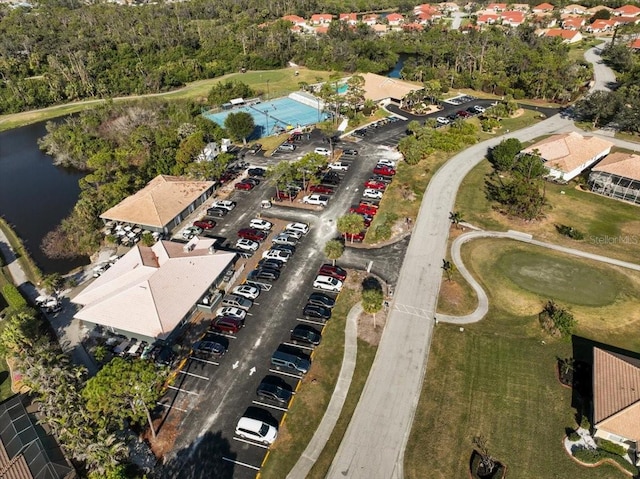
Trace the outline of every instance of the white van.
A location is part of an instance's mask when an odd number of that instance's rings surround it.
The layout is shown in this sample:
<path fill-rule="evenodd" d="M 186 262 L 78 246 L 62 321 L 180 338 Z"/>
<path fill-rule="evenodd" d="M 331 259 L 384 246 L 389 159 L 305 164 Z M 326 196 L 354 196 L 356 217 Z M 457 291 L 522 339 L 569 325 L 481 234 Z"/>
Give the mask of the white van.
<path fill-rule="evenodd" d="M 259 420 L 247 417 L 241 417 L 237 424 L 235 432 L 240 437 L 256 441 L 268 445 L 272 444 L 277 439 L 277 428 Z"/>

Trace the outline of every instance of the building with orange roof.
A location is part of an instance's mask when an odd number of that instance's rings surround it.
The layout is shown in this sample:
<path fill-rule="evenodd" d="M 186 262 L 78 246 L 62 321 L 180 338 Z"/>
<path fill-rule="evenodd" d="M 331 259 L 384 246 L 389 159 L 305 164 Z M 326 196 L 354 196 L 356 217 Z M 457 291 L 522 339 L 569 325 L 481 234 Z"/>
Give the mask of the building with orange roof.
<path fill-rule="evenodd" d="M 328 32 L 329 27 L 325 25 L 319 25 L 321 26 L 316 26 L 314 29 L 315 33 L 318 34 L 322 35 L 323 34 L 327 34 Z"/>
<path fill-rule="evenodd" d="M 388 15 L 387 14 L 386 18 L 390 26 L 397 26 L 404 22 L 405 20 L 404 16 L 398 13 L 392 13 Z"/>
<path fill-rule="evenodd" d="M 636 38 L 633 42 L 630 43 L 630 48 L 636 50 L 640 50 L 640 38 Z"/>
<path fill-rule="evenodd" d="M 515 3 L 516 4 L 511 4 L 511 9 L 515 11 L 519 11 L 524 12 L 526 13 L 530 11 L 530 6 L 529 4 L 525 4 Z"/>
<path fill-rule="evenodd" d="M 414 13 L 424 12 L 425 13 L 434 13 L 438 12 L 438 10 L 434 5 L 430 4 L 422 4 L 414 7 Z"/>
<path fill-rule="evenodd" d="M 586 21 L 584 17 L 571 16 L 566 18 L 562 20 L 562 28 L 568 30 L 579 30 L 585 25 Z"/>
<path fill-rule="evenodd" d="M 584 136 L 576 132 L 565 133 L 553 135 L 538 142 L 522 150 L 521 154 L 537 154 L 544 160 L 544 164 L 549 170 L 549 176 L 560 180 L 569 181 L 609 153 L 613 145 L 610 141 L 593 136 Z"/>
<path fill-rule="evenodd" d="M 282 17 L 282 20 L 289 21 L 295 25 L 299 26 L 303 26 L 306 25 L 306 20 L 303 18 L 299 16 L 295 15 L 286 15 Z"/>
<path fill-rule="evenodd" d="M 573 30 L 557 28 L 553 28 L 546 31 L 544 35 L 546 37 L 559 37 L 563 39 L 563 43 L 571 44 L 576 43 L 582 40 L 583 38 L 582 34 L 578 30 Z"/>
<path fill-rule="evenodd" d="M 572 4 L 561 8 L 560 11 L 562 14 L 579 15 L 587 15 L 588 11 L 587 7 L 577 4 Z"/>
<path fill-rule="evenodd" d="M 406 31 L 423 31 L 424 27 L 419 23 L 414 22 L 410 23 L 406 23 L 402 25 L 402 29 Z"/>
<path fill-rule="evenodd" d="M 477 25 L 492 25 L 498 23 L 500 19 L 501 18 L 499 14 L 482 14 L 477 17 Z"/>
<path fill-rule="evenodd" d="M 505 3 L 489 3 L 485 9 L 484 8 L 485 12 L 487 12 L 491 11 L 497 13 L 507 10 L 507 4 Z"/>
<path fill-rule="evenodd" d="M 640 23 L 640 16 L 618 16 L 613 18 L 617 27 L 619 25 L 636 24 Z"/>
<path fill-rule="evenodd" d="M 613 198 L 638 204 L 640 204 L 640 155 L 636 153 L 627 153 L 617 152 L 608 155 L 595 166 L 592 169 L 588 180 L 588 184 L 593 192 Z"/>
<path fill-rule="evenodd" d="M 603 19 L 597 19 L 591 24 L 586 27 L 586 30 L 591 33 L 601 33 L 611 31 L 615 26 L 615 20 L 611 19 L 607 20 Z"/>
<path fill-rule="evenodd" d="M 313 14 L 310 19 L 310 23 L 313 25 L 323 25 L 331 23 L 333 19 L 333 15 L 331 14 Z"/>
<path fill-rule="evenodd" d="M 520 11 L 507 11 L 500 14 L 503 26 L 504 25 L 516 28 L 525 22 L 526 17 L 524 12 Z"/>
<path fill-rule="evenodd" d="M 620 7 L 613 10 L 613 14 L 618 16 L 622 16 L 635 17 L 640 16 L 640 7 L 633 5 L 625 5 Z"/>
<path fill-rule="evenodd" d="M 532 8 L 532 12 L 537 14 L 546 13 L 552 12 L 554 10 L 554 6 L 548 3 L 542 3 Z"/>
<path fill-rule="evenodd" d="M 339 16 L 339 20 L 347 23 L 351 25 L 356 25 L 357 23 L 357 17 L 356 13 L 341 13 Z"/>
<path fill-rule="evenodd" d="M 421 12 L 415 16 L 416 20 L 416 21 L 422 25 L 426 25 L 431 23 L 443 17 L 441 15 L 436 13 Z"/>
<path fill-rule="evenodd" d="M 379 18 L 380 18 L 378 14 L 367 14 L 362 17 L 362 22 L 370 26 L 372 26 L 379 22 Z"/>

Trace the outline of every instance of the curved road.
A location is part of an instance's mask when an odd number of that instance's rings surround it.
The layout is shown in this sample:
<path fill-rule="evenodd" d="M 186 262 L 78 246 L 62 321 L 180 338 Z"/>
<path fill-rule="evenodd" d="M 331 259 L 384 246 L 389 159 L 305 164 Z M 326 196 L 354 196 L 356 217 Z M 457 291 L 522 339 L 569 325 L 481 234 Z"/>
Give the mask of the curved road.
<path fill-rule="evenodd" d="M 601 50 L 611 41 L 608 39 L 601 44 L 586 51 L 584 55 L 585 59 L 593 65 L 594 73 L 594 82 L 590 89 L 590 93 L 597 90 L 604 91 L 611 91 L 610 87 L 616 83 L 616 78 L 614 72 L 604 64 L 600 57 Z"/>
<path fill-rule="evenodd" d="M 327 476 L 333 479 L 403 478 L 404 455 L 420 393 L 429 353 L 439 289 L 442 275 L 441 262 L 445 256 L 450 224 L 447 214 L 453 210 L 458 189 L 463 179 L 486 155 L 487 149 L 498 144 L 505 135 L 473 146 L 452 158 L 435 174 L 426 191 L 402 267 L 390 314 L 376 356 L 359 402 Z M 535 125 L 507 136 L 529 141 L 539 136 L 576 129 L 571 121 L 557 115 Z M 597 49 L 591 49 L 586 59 L 594 63 L 595 78 L 594 89 L 606 89 L 610 78 L 605 66 L 598 62 Z"/>

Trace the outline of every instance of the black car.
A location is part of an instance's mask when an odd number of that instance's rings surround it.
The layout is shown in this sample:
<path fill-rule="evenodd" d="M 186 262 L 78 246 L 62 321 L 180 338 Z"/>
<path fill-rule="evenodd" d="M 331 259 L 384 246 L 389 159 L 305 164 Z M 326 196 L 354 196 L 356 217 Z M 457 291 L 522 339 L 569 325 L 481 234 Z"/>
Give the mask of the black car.
<path fill-rule="evenodd" d="M 225 345 L 220 341 L 215 340 L 214 338 L 210 338 L 206 341 L 203 337 L 203 340 L 197 341 L 193 344 L 192 351 L 193 356 L 197 358 L 203 359 L 214 358 L 218 358 L 222 356 L 226 353 L 227 349 Z"/>
<path fill-rule="evenodd" d="M 246 178 L 241 181 L 243 183 L 249 183 L 253 185 L 254 187 L 259 185 L 260 184 L 260 180 L 256 178 Z"/>
<path fill-rule="evenodd" d="M 151 357 L 158 366 L 166 366 L 171 367 L 175 359 L 175 353 L 170 347 L 166 346 L 156 346 L 151 353 Z"/>
<path fill-rule="evenodd" d="M 265 376 L 256 390 L 256 395 L 260 398 L 275 401 L 284 404 L 288 404 L 292 396 L 292 387 L 280 378 L 276 376 Z"/>
<path fill-rule="evenodd" d="M 307 304 L 304 308 L 302 314 L 307 318 L 313 318 L 317 319 L 326 320 L 330 319 L 331 315 L 331 310 L 327 308 L 313 304 Z"/>
<path fill-rule="evenodd" d="M 297 325 L 291 332 L 290 339 L 295 343 L 299 342 L 306 343 L 312 345 L 318 345 L 320 342 L 322 337 L 320 333 L 314 328 L 310 326 L 306 325 Z"/>
<path fill-rule="evenodd" d="M 313 304 L 327 308 L 332 309 L 335 305 L 335 299 L 323 293 L 315 292 L 310 295 L 308 299 L 307 304 Z"/>
<path fill-rule="evenodd" d="M 221 208 L 210 208 L 206 210 L 206 215 L 212 217 L 224 217 L 229 212 L 227 209 Z"/>
<path fill-rule="evenodd" d="M 358 129 L 351 133 L 355 136 L 361 137 L 365 137 L 367 134 L 367 130 L 365 129 Z"/>
<path fill-rule="evenodd" d="M 255 168 L 250 168 L 248 171 L 248 175 L 255 177 L 264 177 L 266 173 L 266 169 L 257 167 Z"/>
<path fill-rule="evenodd" d="M 272 244 L 271 249 L 274 250 L 278 250 L 288 252 L 292 255 L 295 254 L 296 249 L 295 246 L 290 245 L 278 244 Z"/>
<path fill-rule="evenodd" d="M 279 279 L 280 273 L 278 270 L 269 268 L 256 268 L 248 274 L 247 279 L 250 280 L 270 280 L 275 281 Z"/>
<path fill-rule="evenodd" d="M 358 154 L 358 150 L 347 148 L 345 148 L 342 150 L 344 155 L 355 156 L 359 155 Z"/>
<path fill-rule="evenodd" d="M 392 177 L 379 175 L 373 175 L 368 179 L 371 181 L 375 181 L 387 183 L 387 184 L 392 182 Z"/>
<path fill-rule="evenodd" d="M 276 259 L 268 258 L 262 258 L 258 263 L 257 267 L 260 268 L 272 269 L 280 271 L 284 267 L 285 263 L 282 261 Z"/>

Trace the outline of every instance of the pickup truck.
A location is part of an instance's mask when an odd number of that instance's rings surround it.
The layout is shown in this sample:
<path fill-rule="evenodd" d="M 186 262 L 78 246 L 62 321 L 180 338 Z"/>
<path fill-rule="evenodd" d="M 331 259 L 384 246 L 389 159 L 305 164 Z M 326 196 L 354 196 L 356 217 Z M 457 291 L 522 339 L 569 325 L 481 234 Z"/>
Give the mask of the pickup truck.
<path fill-rule="evenodd" d="M 312 195 L 305 196 L 303 199 L 303 203 L 311 205 L 319 205 L 325 207 L 329 204 L 328 203 L 329 197 L 324 195 L 316 194 L 310 194 Z"/>

